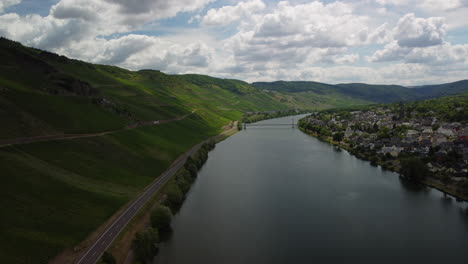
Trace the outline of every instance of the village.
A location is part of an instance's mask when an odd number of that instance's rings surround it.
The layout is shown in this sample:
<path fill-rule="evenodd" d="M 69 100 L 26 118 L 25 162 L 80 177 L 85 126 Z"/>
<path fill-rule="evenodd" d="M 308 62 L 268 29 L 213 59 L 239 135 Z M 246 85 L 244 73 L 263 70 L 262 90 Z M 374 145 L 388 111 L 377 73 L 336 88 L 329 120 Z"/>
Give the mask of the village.
<path fill-rule="evenodd" d="M 302 120 L 300 125 L 302 129 L 319 136 L 343 147 L 356 155 L 395 171 L 401 171 L 401 158 L 410 157 L 418 157 L 425 163 L 432 176 L 445 182 L 464 181 L 468 174 L 468 124 L 460 122 L 452 122 L 441 120 L 430 112 L 423 114 L 413 112 L 409 113 L 403 118 L 400 111 L 388 107 L 377 107 L 372 109 L 348 112 L 344 111 L 335 113 L 317 112 Z M 463 111 L 463 109 L 457 109 L 454 111 Z"/>

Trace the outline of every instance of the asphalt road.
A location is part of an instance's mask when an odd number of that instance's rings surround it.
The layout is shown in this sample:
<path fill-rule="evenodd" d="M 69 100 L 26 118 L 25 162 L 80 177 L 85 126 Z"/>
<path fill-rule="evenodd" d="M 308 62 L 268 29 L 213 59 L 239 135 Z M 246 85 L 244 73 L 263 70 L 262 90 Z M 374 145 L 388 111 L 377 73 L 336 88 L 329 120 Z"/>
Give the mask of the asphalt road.
<path fill-rule="evenodd" d="M 95 264 L 129 222 L 137 213 L 161 188 L 179 169 L 183 167 L 187 158 L 196 152 L 205 141 L 196 145 L 190 150 L 178 158 L 169 169 L 162 174 L 129 206 L 101 235 L 95 242 L 78 260 L 75 264 Z M 233 130 L 233 129 L 224 132 L 217 136 L 217 138 Z"/>

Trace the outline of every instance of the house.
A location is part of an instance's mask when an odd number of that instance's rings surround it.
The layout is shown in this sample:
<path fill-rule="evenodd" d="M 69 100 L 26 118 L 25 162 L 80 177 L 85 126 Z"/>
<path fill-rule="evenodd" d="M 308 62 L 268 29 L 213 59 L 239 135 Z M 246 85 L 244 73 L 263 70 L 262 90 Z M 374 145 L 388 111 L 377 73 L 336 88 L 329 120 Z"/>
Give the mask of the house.
<path fill-rule="evenodd" d="M 345 137 L 349 138 L 354 132 L 350 127 L 347 127 L 347 128 L 344 134 Z"/>
<path fill-rule="evenodd" d="M 451 137 L 455 135 L 454 134 L 452 130 L 450 129 L 445 128 L 441 127 L 440 127 L 435 131 L 438 133 L 443 135 L 447 137 Z"/>
<path fill-rule="evenodd" d="M 437 146 L 445 142 L 447 142 L 447 137 L 442 134 L 436 133 L 438 134 L 436 134 L 432 137 L 432 141 L 433 145 L 436 145 Z"/>
<path fill-rule="evenodd" d="M 457 135 L 460 141 L 461 140 L 468 140 L 468 128 L 466 127 L 464 128 L 459 130 L 457 134 Z"/>
<path fill-rule="evenodd" d="M 435 153 L 435 157 L 437 161 L 441 162 L 445 160 L 447 156 L 447 152 L 446 152 L 442 150 L 439 151 Z"/>
<path fill-rule="evenodd" d="M 433 134 L 433 132 L 432 127 L 424 127 L 422 133 L 423 136 L 429 136 Z"/>
<path fill-rule="evenodd" d="M 451 150 L 455 147 L 455 144 L 453 142 L 447 141 L 448 142 L 444 142 L 439 145 L 439 146 L 441 149 L 442 150 L 447 151 L 447 152 Z"/>
<path fill-rule="evenodd" d="M 428 147 L 428 148 L 432 146 L 432 142 L 429 140 L 427 139 L 423 139 L 425 140 L 421 140 L 419 143 L 419 146 L 422 147 Z"/>
<path fill-rule="evenodd" d="M 399 154 L 403 149 L 403 148 L 396 147 L 394 144 L 392 147 L 382 147 L 381 151 L 380 152 L 384 154 L 384 155 L 388 153 L 394 157 L 397 157 Z"/>
<path fill-rule="evenodd" d="M 432 124 L 433 120 L 431 119 L 426 119 L 422 120 L 421 124 L 425 126 L 432 126 Z"/>
<path fill-rule="evenodd" d="M 406 137 L 419 137 L 420 133 L 418 131 L 414 130 L 408 130 L 406 134 Z"/>

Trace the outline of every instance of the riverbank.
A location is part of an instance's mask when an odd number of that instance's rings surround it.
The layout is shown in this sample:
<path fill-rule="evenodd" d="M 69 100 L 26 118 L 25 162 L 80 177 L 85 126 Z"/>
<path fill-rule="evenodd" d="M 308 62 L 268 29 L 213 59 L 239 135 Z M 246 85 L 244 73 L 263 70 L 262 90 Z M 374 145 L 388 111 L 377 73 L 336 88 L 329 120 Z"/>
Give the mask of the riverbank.
<path fill-rule="evenodd" d="M 183 167 L 176 172 L 174 174 L 143 208 L 139 212 L 128 224 L 108 250 L 115 258 L 117 263 L 121 263 L 130 264 L 134 263 L 134 256 L 132 248 L 132 243 L 137 233 L 145 230 L 151 226 L 151 212 L 160 204 L 162 204 L 167 197 L 167 193 L 171 184 L 174 184 L 175 176 L 181 173 L 185 168 Z M 226 127 L 226 130 L 220 134 L 205 141 L 206 142 L 213 140 L 216 144 L 222 141 L 238 132 L 237 125 L 237 121 L 232 123 L 230 127 Z M 194 147 L 195 148 L 203 142 Z"/>
<path fill-rule="evenodd" d="M 373 166 L 377 166 L 377 165 L 386 170 L 392 171 L 400 174 L 400 177 L 404 177 L 401 174 L 401 167 L 398 160 L 394 160 L 389 162 L 384 162 L 382 161 L 353 150 L 350 146 L 344 143 L 340 142 L 334 141 L 332 137 L 325 137 L 318 134 L 312 131 L 299 127 L 300 130 L 306 134 L 313 136 L 317 138 L 322 141 L 326 142 L 333 145 L 345 150 L 349 153 L 363 160 L 369 161 Z M 423 180 L 418 180 L 417 182 L 424 185 L 438 190 L 444 193 L 452 196 L 458 201 L 468 201 L 468 195 L 458 190 L 456 186 L 447 185 L 443 183 L 434 177 L 429 176 Z"/>

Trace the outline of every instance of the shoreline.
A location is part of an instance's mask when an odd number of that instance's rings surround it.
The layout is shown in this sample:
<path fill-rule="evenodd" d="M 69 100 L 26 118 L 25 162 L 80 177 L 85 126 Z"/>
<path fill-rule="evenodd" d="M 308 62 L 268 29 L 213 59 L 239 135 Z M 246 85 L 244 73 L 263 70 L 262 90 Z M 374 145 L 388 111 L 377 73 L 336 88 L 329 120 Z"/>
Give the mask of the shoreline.
<path fill-rule="evenodd" d="M 355 153 L 353 153 L 351 149 L 345 145 L 338 142 L 336 142 L 329 138 L 323 137 L 315 133 L 306 130 L 301 127 L 298 128 L 304 133 L 320 140 L 321 141 L 328 143 L 334 146 L 347 151 L 350 154 L 362 160 L 369 161 L 373 167 L 379 165 L 382 169 L 394 172 L 399 174 L 399 177 L 405 177 L 400 174 L 399 169 L 388 165 L 379 161 L 374 163 L 374 162 L 364 155 L 358 155 Z M 468 202 L 468 195 L 462 193 L 450 186 L 446 185 L 431 177 L 429 177 L 421 181 L 414 181 L 417 183 L 425 186 L 431 188 L 435 189 L 441 192 L 445 195 L 449 195 L 453 197 L 457 202 L 459 201 Z"/>

